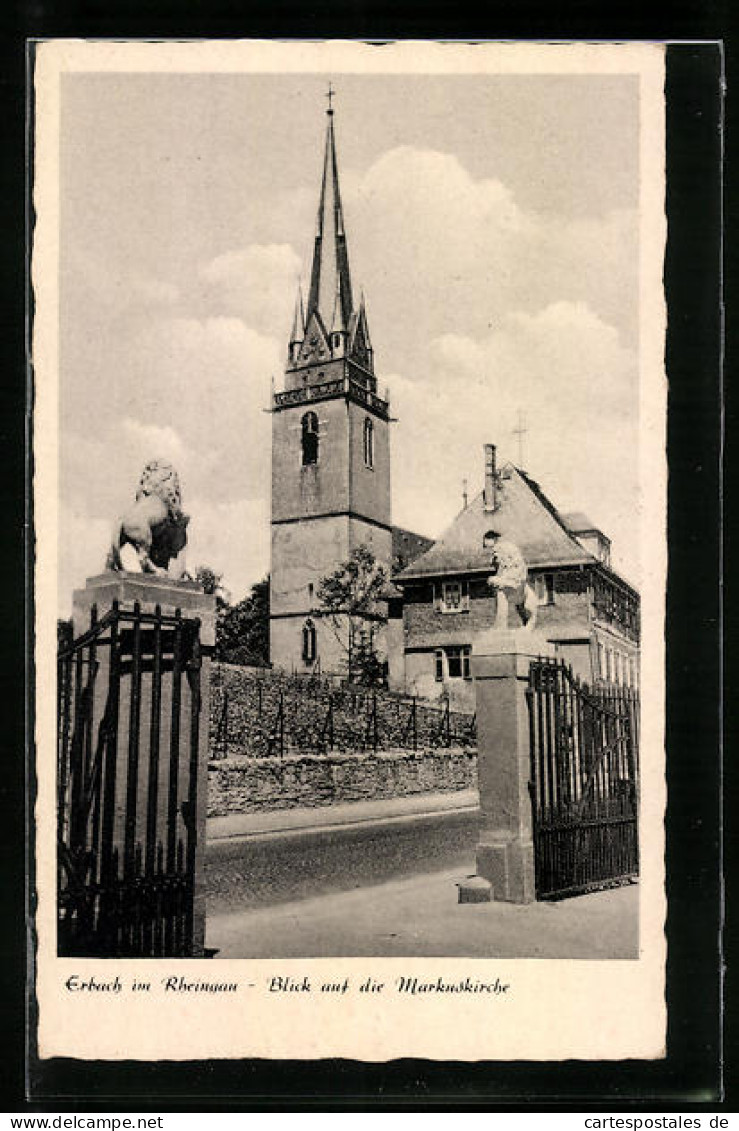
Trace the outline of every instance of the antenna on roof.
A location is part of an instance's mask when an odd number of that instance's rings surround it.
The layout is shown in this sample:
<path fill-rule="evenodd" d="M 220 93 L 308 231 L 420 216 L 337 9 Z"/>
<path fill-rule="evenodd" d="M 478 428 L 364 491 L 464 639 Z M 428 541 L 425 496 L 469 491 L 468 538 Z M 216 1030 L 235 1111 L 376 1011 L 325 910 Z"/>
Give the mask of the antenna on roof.
<path fill-rule="evenodd" d="M 463 506 L 465 510 L 468 505 L 468 482 L 465 477 L 462 482 L 462 488 Z"/>

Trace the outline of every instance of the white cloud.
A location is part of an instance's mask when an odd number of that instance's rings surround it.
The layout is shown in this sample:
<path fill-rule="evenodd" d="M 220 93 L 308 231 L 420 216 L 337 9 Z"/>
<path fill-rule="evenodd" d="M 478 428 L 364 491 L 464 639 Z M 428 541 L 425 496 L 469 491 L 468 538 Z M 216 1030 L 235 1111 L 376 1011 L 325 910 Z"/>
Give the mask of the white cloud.
<path fill-rule="evenodd" d="M 215 502 L 207 495 L 192 498 L 188 508 L 193 515 L 188 531 L 187 563 L 191 572 L 200 564 L 206 564 L 223 574 L 223 583 L 230 592 L 232 601 L 236 602 L 245 596 L 252 584 L 266 576 L 269 570 L 270 537 L 269 532 L 269 505 L 267 499 L 251 500 L 242 499 L 231 502 Z"/>
<path fill-rule="evenodd" d="M 583 303 L 557 302 L 534 314 L 514 312 L 505 317 L 500 328 L 480 339 L 448 334 L 431 341 L 423 382 L 396 375 L 391 380 L 392 409 L 399 418 L 393 453 L 395 520 L 436 537 L 462 506 L 462 481 L 467 478 L 470 497 L 482 488 L 482 445 L 488 441 L 497 444 L 501 458 L 518 462 L 518 445 L 513 433 L 521 410 L 526 416 L 524 464 L 561 510 L 586 510 L 614 541 L 615 556 L 632 576 L 638 574 L 633 518 L 638 506 L 638 466 L 636 416 L 636 356 L 621 345 L 618 334 Z"/>
<path fill-rule="evenodd" d="M 369 298 L 369 312 L 380 364 L 384 356 L 392 366 L 406 353 L 422 349 L 430 337 L 446 334 L 480 335 L 499 326 L 511 310 L 534 312 L 560 300 L 586 303 L 595 313 L 617 329 L 628 345 L 634 342 L 637 313 L 637 216 L 626 210 L 610 212 L 599 218 L 575 221 L 523 210 L 505 185 L 494 179 L 476 180 L 454 155 L 402 146 L 383 154 L 354 185 L 346 207 L 352 263 L 358 264 Z"/>
<path fill-rule="evenodd" d="M 547 412 L 563 410 L 568 417 L 602 413 L 633 416 L 636 410 L 636 356 L 622 345 L 618 333 L 583 302 L 558 301 L 533 314 L 523 311 L 512 311 L 502 319 L 497 329 L 478 341 L 458 335 L 447 335 L 430 343 L 431 356 L 437 351 L 445 363 L 445 373 L 464 371 L 471 380 L 480 379 L 495 389 L 498 405 L 507 411 L 547 403 Z"/>
<path fill-rule="evenodd" d="M 76 244 L 66 250 L 61 263 L 61 292 L 66 302 L 72 302 L 94 316 L 96 310 L 116 319 L 132 311 L 173 306 L 179 298 L 179 289 L 173 282 L 127 268 L 123 264 L 87 251 Z"/>
<path fill-rule="evenodd" d="M 130 385 L 129 415 L 139 421 L 141 435 L 144 428 L 176 431 L 182 453 L 174 459 L 188 465 L 188 474 L 181 472 L 188 494 L 209 495 L 214 499 L 264 496 L 268 486 L 270 430 L 269 417 L 262 411 L 269 406 L 271 378 L 282 370 L 283 352 L 275 339 L 263 336 L 235 317 L 215 317 L 202 319 L 175 318 L 156 321 L 139 335 L 131 350 L 130 361 L 137 378 Z"/>
<path fill-rule="evenodd" d="M 263 333 L 282 337 L 286 340 L 290 330 L 289 319 L 295 296 L 297 279 L 302 266 L 301 261 L 291 246 L 287 244 L 252 245 L 247 247 L 226 252 L 203 264 L 200 269 L 200 278 L 212 289 L 205 299 L 222 312 L 239 316 L 250 326 Z"/>
<path fill-rule="evenodd" d="M 182 459 L 184 452 L 182 439 L 171 426 L 160 427 L 156 425 L 142 423 L 130 417 L 125 417 L 122 423 L 122 429 L 126 443 L 132 447 L 137 454 L 142 452 L 141 459 L 142 464 L 150 459 L 161 459 L 168 460 L 176 465 Z"/>
<path fill-rule="evenodd" d="M 173 306 L 179 298 L 179 289 L 172 283 L 138 275 L 132 277 L 129 284 L 131 296 L 142 303 L 157 306 Z"/>
<path fill-rule="evenodd" d="M 197 519 L 193 498 L 209 499 L 211 507 L 228 500 L 268 498 L 270 463 L 270 416 L 263 411 L 269 404 L 271 375 L 281 372 L 282 352 L 276 341 L 261 335 L 236 318 L 192 319 L 157 317 L 111 352 L 106 382 L 101 384 L 92 370 L 77 390 L 73 425 L 61 431 L 61 497 L 90 515 L 111 522 L 132 499 L 144 463 L 151 458 L 171 459 L 180 474 L 185 508 Z M 87 421 L 95 421 L 95 428 L 84 428 Z"/>
<path fill-rule="evenodd" d="M 462 211 L 466 217 L 466 223 L 474 227 L 489 224 L 502 231 L 523 233 L 530 229 L 531 222 L 516 204 L 510 191 L 499 180 L 485 179 L 476 181 L 456 157 L 447 153 L 402 146 L 385 153 L 372 165 L 355 189 L 364 206 L 388 215 L 386 220 L 400 230 L 423 234 L 423 243 L 429 246 L 436 242 L 428 239 L 428 231 L 436 231 L 443 237 L 447 233 L 460 256 L 465 256 L 474 251 L 455 238 Z M 388 200 L 393 206 L 386 210 Z"/>
<path fill-rule="evenodd" d="M 112 536 L 114 523 L 90 516 L 77 507 L 63 504 L 59 508 L 58 616 L 67 617 L 71 614 L 73 589 L 84 588 L 86 579 L 103 571 Z"/>

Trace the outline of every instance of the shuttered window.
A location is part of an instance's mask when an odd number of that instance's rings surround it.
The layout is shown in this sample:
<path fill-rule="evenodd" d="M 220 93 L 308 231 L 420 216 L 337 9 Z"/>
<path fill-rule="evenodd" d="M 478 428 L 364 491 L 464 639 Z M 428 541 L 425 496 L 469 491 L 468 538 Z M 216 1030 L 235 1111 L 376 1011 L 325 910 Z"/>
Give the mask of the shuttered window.
<path fill-rule="evenodd" d="M 451 582 L 442 582 L 439 606 L 441 612 L 447 613 L 464 612 L 469 611 L 469 583 L 465 581 L 455 581 Z"/>

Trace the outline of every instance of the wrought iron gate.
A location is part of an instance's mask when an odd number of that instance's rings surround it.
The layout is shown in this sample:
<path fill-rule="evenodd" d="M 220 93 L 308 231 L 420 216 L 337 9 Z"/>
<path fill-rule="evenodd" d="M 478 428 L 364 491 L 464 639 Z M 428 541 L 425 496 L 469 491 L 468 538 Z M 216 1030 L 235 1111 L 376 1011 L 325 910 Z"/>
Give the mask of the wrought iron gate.
<path fill-rule="evenodd" d="M 639 699 L 635 690 L 614 686 L 590 689 L 578 681 L 564 661 L 540 660 L 531 663 L 527 695 L 529 704 L 531 765 L 530 790 L 532 800 L 537 898 L 556 898 L 628 881 L 638 875 L 638 739 Z"/>
<path fill-rule="evenodd" d="M 173 615 L 143 611 L 138 603 L 126 611 L 115 604 L 100 621 L 93 606 L 89 631 L 58 651 L 57 799 L 58 951 L 61 956 L 126 957 L 187 956 L 192 952 L 200 697 L 200 656 L 199 621 L 183 619 L 179 610 Z"/>

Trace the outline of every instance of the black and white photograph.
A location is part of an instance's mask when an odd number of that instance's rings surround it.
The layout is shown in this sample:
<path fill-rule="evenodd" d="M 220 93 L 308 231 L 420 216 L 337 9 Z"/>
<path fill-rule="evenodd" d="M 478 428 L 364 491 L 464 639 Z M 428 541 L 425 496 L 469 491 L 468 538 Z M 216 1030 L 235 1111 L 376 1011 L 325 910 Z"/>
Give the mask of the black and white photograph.
<path fill-rule="evenodd" d="M 38 822 L 51 884 L 41 908 L 50 965 L 104 981 L 129 968 L 174 992 L 178 978 L 225 1002 L 239 968 L 250 992 L 299 1002 L 302 981 L 346 995 L 354 960 L 392 960 L 393 999 L 506 998 L 522 959 L 527 978 L 573 976 L 583 962 L 614 991 L 630 977 L 649 979 L 643 1039 L 659 1049 L 663 899 L 660 851 L 663 755 L 659 694 L 665 573 L 663 304 L 664 194 L 658 45 L 522 46 L 481 59 L 452 44 L 401 51 L 384 67 L 367 46 L 298 44 L 223 48 L 224 66 L 208 66 L 206 45 L 142 45 L 127 65 L 126 45 L 70 44 L 70 63 L 39 71 L 38 246 L 52 258 L 33 265 L 40 313 L 37 498 L 54 513 L 39 544 L 38 617 L 45 616 L 50 694 Z M 561 1039 L 577 1041 L 579 1004 Z"/>

